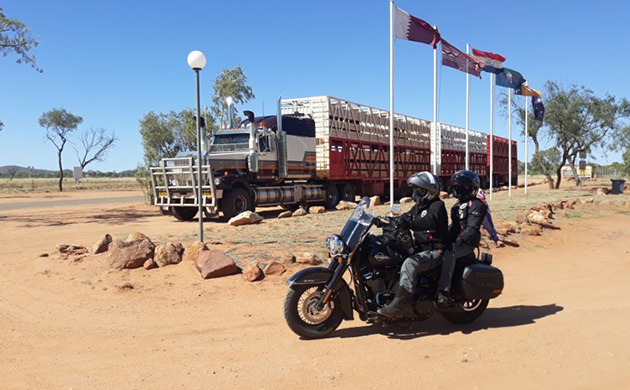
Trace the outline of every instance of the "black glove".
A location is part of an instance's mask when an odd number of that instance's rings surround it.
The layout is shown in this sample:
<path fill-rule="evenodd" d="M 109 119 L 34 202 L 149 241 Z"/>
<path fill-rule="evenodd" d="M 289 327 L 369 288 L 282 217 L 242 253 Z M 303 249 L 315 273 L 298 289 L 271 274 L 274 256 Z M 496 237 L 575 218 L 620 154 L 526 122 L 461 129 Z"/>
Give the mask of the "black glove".
<path fill-rule="evenodd" d="M 396 218 L 391 221 L 391 225 L 396 229 L 407 229 L 411 228 L 412 224 L 409 220 L 405 218 L 399 217 L 400 218 Z"/>
<path fill-rule="evenodd" d="M 390 224 L 390 220 L 386 218 L 380 217 L 376 217 L 373 222 L 376 227 L 381 228 Z"/>

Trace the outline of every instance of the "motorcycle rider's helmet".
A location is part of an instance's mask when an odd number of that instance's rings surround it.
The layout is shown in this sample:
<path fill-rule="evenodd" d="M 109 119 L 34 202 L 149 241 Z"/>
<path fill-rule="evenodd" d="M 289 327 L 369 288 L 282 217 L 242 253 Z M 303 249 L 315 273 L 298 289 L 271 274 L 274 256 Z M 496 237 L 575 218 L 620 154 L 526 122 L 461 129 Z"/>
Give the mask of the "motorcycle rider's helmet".
<path fill-rule="evenodd" d="M 429 172 L 424 171 L 413 174 L 408 180 L 409 187 L 413 190 L 412 197 L 417 204 L 426 204 L 430 202 L 438 196 L 441 188 L 439 178 Z"/>
<path fill-rule="evenodd" d="M 475 197 L 480 187 L 480 178 L 475 172 L 468 170 L 460 170 L 453 175 L 451 179 L 451 191 L 454 196 L 461 201 L 466 201 Z"/>

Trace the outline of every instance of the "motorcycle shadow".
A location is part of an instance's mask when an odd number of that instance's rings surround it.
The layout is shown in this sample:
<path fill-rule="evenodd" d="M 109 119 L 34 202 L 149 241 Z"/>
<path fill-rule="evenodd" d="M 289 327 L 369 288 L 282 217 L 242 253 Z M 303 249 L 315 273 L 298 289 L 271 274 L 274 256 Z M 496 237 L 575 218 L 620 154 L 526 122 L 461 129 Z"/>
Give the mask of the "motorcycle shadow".
<path fill-rule="evenodd" d="M 523 305 L 495 308 L 488 308 L 481 317 L 474 322 L 469 324 L 459 325 L 450 323 L 439 315 L 435 315 L 427 320 L 418 322 L 403 321 L 340 329 L 332 333 L 330 337 L 349 338 L 380 334 L 390 338 L 404 340 L 436 335 L 446 335 L 459 332 L 467 334 L 486 329 L 512 327 L 533 324 L 539 319 L 556 314 L 565 308 L 554 304 L 540 306 L 528 305 Z"/>

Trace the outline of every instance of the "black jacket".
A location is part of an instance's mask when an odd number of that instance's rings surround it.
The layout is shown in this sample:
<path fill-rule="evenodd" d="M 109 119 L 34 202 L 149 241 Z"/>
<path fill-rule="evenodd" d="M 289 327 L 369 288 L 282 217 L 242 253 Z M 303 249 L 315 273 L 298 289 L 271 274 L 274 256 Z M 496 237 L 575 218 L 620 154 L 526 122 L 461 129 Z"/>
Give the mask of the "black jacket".
<path fill-rule="evenodd" d="M 411 210 L 401 215 L 400 219 L 406 222 L 407 226 L 414 231 L 414 237 L 416 245 L 419 249 L 424 250 L 440 249 L 444 247 L 446 242 L 448 231 L 448 221 L 447 212 L 443 201 L 439 199 L 435 199 L 428 204 L 421 206 L 415 204 Z"/>
<path fill-rule="evenodd" d="M 473 246 L 478 246 L 481 238 L 480 228 L 487 213 L 488 207 L 482 200 L 475 198 L 464 203 L 456 202 L 451 209 L 451 224 L 448 231 L 448 242 L 456 246 L 460 243 L 464 243 Z"/>

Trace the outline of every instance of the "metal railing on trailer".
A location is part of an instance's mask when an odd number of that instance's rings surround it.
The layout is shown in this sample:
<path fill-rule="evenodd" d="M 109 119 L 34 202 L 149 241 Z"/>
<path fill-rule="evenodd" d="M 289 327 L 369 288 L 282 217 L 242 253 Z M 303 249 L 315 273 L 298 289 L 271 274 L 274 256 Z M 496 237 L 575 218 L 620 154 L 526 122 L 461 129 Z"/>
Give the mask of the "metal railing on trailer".
<path fill-rule="evenodd" d="M 177 158 L 166 158 L 162 160 L 163 165 L 156 167 L 151 167 L 151 177 L 154 196 L 154 205 L 164 207 L 191 207 L 199 205 L 198 192 L 198 166 L 194 162 L 193 157 L 181 157 Z M 216 210 L 218 204 L 217 199 L 217 195 L 218 191 L 215 186 L 213 173 L 210 165 L 201 165 L 202 182 L 202 206 Z"/>

